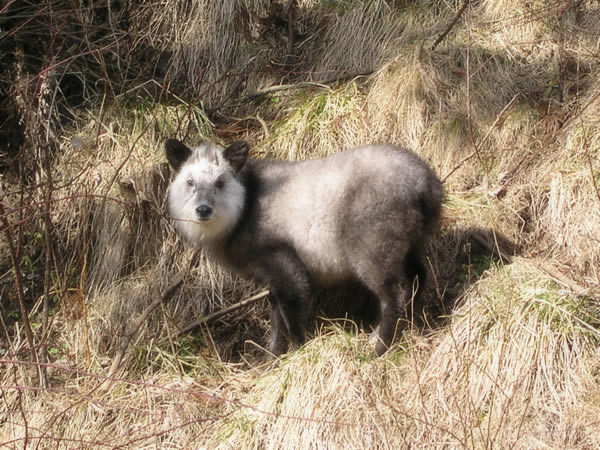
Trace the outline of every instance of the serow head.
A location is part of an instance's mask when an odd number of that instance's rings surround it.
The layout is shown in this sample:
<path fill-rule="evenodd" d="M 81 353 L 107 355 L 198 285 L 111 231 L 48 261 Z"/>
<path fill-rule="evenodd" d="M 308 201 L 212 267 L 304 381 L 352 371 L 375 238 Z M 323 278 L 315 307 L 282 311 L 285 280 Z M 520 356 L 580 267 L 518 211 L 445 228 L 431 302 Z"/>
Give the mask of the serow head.
<path fill-rule="evenodd" d="M 225 148 L 219 145 L 205 142 L 192 149 L 176 139 L 168 139 L 165 144 L 167 161 L 175 171 L 175 176 L 170 186 L 168 200 L 170 216 L 174 219 L 180 233 L 189 240 L 195 242 L 214 239 L 230 230 L 239 219 L 244 202 L 245 190 L 238 174 L 247 162 L 249 148 L 246 142 L 236 142 Z"/>

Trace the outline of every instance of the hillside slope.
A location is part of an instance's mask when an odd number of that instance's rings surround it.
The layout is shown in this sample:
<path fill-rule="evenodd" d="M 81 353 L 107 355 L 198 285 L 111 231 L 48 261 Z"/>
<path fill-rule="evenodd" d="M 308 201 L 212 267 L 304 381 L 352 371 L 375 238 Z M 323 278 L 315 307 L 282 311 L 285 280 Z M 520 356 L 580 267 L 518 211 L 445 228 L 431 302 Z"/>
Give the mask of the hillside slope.
<path fill-rule="evenodd" d="M 0 70 L 0 333 L 0 442 L 8 447 L 240 448 L 380 448 L 437 447 L 597 448 L 600 440 L 600 5 L 592 0 L 499 0 L 459 1 L 363 0 L 96 2 L 89 4 L 46 0 L 35 6 L 10 0 L 0 11 L 2 66 Z M 170 174 L 164 158 L 164 141 L 173 136 L 189 142 L 248 140 L 255 158 L 311 159 L 369 142 L 390 142 L 410 148 L 426 159 L 445 183 L 443 221 L 428 250 L 429 279 L 423 308 L 408 317 L 405 333 L 395 349 L 377 359 L 360 311 L 369 308 L 368 297 L 350 292 L 320 294 L 313 309 L 320 319 L 311 321 L 311 340 L 299 350 L 271 363 L 264 363 L 269 324 L 264 290 L 223 270 L 201 252 L 182 247 L 165 213 L 164 196 Z M 252 301 L 223 316 L 219 312 L 249 297 Z"/>

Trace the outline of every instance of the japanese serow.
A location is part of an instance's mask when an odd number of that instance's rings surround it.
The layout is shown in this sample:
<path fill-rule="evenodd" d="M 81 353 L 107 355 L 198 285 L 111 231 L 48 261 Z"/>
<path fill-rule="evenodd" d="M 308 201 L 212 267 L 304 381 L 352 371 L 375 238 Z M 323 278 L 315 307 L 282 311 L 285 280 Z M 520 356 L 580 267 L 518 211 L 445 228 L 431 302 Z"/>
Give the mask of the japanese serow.
<path fill-rule="evenodd" d="M 287 351 L 290 340 L 294 348 L 305 343 L 305 314 L 309 308 L 312 289 L 353 281 L 361 283 L 378 298 L 380 319 L 376 352 L 380 356 L 390 347 L 398 331 L 398 321 L 406 305 L 420 292 L 427 273 L 421 257 L 427 240 L 435 229 L 440 214 L 442 189 L 440 181 L 424 161 L 410 151 L 391 145 L 369 145 L 341 152 L 325 158 L 302 161 L 264 160 L 248 158 L 249 146 L 244 142 L 236 142 L 225 148 L 214 143 L 203 143 L 193 149 L 174 139 L 166 141 L 166 157 L 176 173 L 168 191 L 168 209 L 179 233 L 188 243 L 204 247 L 231 269 L 270 287 L 271 324 L 270 353 L 279 355 Z"/>

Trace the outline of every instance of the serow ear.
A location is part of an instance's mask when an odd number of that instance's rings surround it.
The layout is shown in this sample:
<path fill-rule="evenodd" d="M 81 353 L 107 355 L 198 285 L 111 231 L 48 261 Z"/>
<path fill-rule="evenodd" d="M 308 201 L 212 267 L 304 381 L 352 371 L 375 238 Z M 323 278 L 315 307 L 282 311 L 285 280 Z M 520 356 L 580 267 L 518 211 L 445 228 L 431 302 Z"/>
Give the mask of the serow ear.
<path fill-rule="evenodd" d="M 191 156 L 192 150 L 185 145 L 181 142 L 175 139 L 168 139 L 165 144 L 166 152 L 166 156 L 169 163 L 175 171 L 179 171 L 184 162 Z"/>
<path fill-rule="evenodd" d="M 229 163 L 235 172 L 239 172 L 242 168 L 246 162 L 248 156 L 249 148 L 248 144 L 244 141 L 238 141 L 233 143 L 224 150 L 223 156 Z"/>

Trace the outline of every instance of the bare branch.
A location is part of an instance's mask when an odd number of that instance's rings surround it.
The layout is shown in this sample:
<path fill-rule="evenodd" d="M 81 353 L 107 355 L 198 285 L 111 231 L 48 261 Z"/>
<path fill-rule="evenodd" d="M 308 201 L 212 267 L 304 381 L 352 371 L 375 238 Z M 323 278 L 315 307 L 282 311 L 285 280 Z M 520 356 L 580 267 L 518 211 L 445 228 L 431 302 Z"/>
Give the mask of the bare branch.
<path fill-rule="evenodd" d="M 433 44 L 431 48 L 432 51 L 442 42 L 457 22 L 460 17 L 463 13 L 470 2 L 470 0 L 465 0 L 465 1 L 451 22 L 446 29 L 436 40 Z"/>
<path fill-rule="evenodd" d="M 216 320 L 241 308 L 255 303 L 267 297 L 271 291 L 265 290 L 257 294 L 234 304 L 230 306 L 215 312 L 191 323 L 182 330 L 176 334 L 176 337 L 189 332 L 194 329 L 209 322 Z"/>
<path fill-rule="evenodd" d="M 37 363 L 38 358 L 34 343 L 34 339 L 29 317 L 25 303 L 25 298 L 20 265 L 21 261 L 19 256 L 20 252 L 15 246 L 11 225 L 6 214 L 5 204 L 0 200 L 0 221 L 3 225 L 3 229 L 9 249 L 10 256 L 14 274 L 15 287 L 17 292 L 20 313 L 25 331 L 27 342 L 30 349 L 32 360 Z"/>

